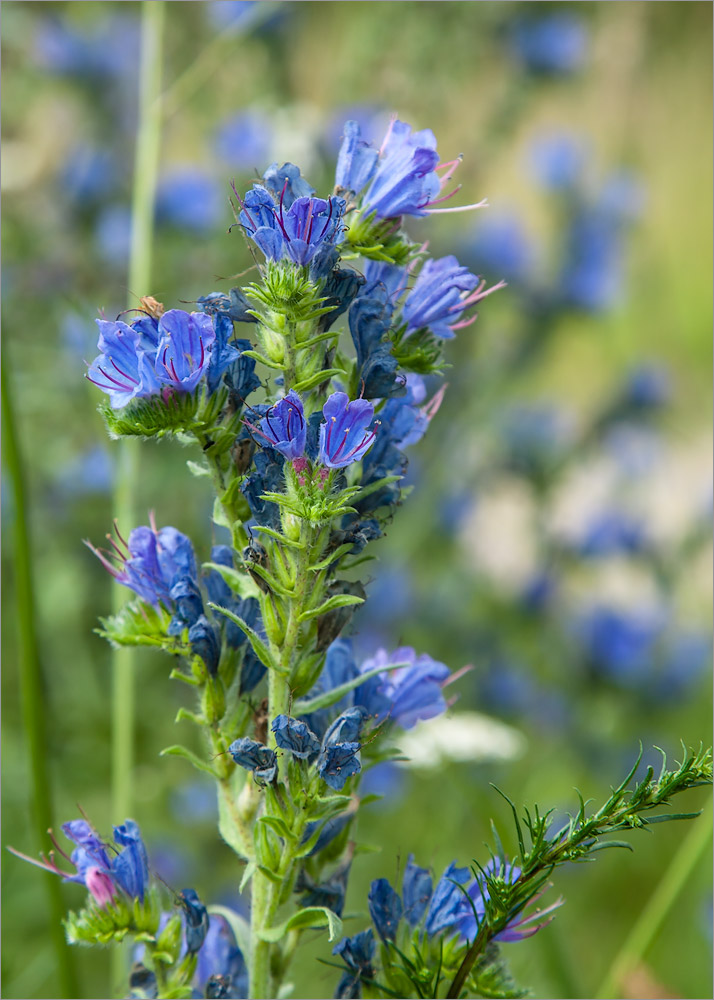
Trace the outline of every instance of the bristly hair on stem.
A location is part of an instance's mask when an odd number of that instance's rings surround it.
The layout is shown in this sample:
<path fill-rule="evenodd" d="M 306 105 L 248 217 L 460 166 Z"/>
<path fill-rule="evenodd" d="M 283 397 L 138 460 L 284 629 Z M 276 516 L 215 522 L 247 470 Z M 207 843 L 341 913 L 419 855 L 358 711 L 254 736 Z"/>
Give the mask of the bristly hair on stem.
<path fill-rule="evenodd" d="M 517 861 L 522 873 L 511 885 L 480 868 L 479 873 L 485 885 L 485 910 L 476 937 L 467 951 L 447 993 L 448 998 L 459 997 L 477 960 L 490 941 L 527 907 L 544 888 L 553 870 L 562 864 L 590 860 L 595 852 L 612 847 L 632 848 L 626 841 L 599 839 L 620 830 L 643 829 L 652 824 L 666 821 L 695 818 L 699 812 L 644 815 L 669 801 L 678 792 L 712 782 L 712 753 L 710 749 L 689 752 L 683 744 L 683 760 L 675 770 L 667 770 L 666 754 L 657 747 L 663 758 L 659 775 L 655 780 L 653 767 L 648 767 L 644 777 L 629 789 L 642 759 L 642 746 L 633 768 L 601 807 L 590 816 L 586 816 L 586 804 L 581 796 L 578 810 L 566 825 L 549 837 L 549 812 L 542 815 L 536 805 L 532 812 L 526 809 L 521 821 L 513 802 L 497 788 L 512 809 L 520 855 Z M 530 848 L 526 845 L 524 826 L 530 840 Z"/>

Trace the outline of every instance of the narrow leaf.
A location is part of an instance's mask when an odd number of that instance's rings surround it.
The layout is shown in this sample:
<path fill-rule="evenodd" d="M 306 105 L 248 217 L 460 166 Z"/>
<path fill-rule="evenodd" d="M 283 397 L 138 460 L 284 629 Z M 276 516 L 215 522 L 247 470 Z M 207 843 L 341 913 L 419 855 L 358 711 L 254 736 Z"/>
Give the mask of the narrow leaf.
<path fill-rule="evenodd" d="M 260 637 L 243 619 L 227 609 L 212 602 L 207 602 L 210 608 L 223 615 L 236 624 L 246 635 L 256 655 L 266 668 L 275 670 L 280 673 L 284 673 L 279 667 L 272 657 L 265 643 Z"/>
<path fill-rule="evenodd" d="M 327 692 L 310 699 L 302 700 L 293 703 L 292 712 L 294 716 L 299 717 L 333 705 L 348 693 L 379 674 L 407 666 L 407 663 L 396 663 L 370 670 L 350 681 L 346 682 Z"/>
<path fill-rule="evenodd" d="M 273 943 L 281 940 L 289 931 L 310 928 L 328 928 L 328 940 L 332 941 L 341 936 L 342 928 L 342 921 L 333 911 L 323 907 L 308 907 L 303 909 L 278 926 L 259 931 L 258 935 L 262 940 Z"/>
<path fill-rule="evenodd" d="M 285 369 L 282 363 L 275 362 L 269 359 L 257 351 L 252 350 L 241 351 L 241 356 L 252 358 L 260 362 L 273 369 L 284 371 Z"/>
<path fill-rule="evenodd" d="M 166 756 L 171 755 L 183 757 L 192 763 L 195 768 L 209 774 L 215 778 L 216 776 L 215 772 L 211 766 L 202 760 L 194 753 L 185 747 L 177 744 L 166 748 L 161 751 L 159 756 Z"/>
<path fill-rule="evenodd" d="M 304 612 L 300 615 L 298 620 L 302 622 L 312 618 L 321 616 L 336 608 L 347 606 L 360 604 L 364 602 L 364 599 L 355 595 L 345 594 L 332 596 L 318 607 Z"/>
<path fill-rule="evenodd" d="M 347 378 L 347 373 L 340 369 L 334 368 L 332 369 L 326 369 L 319 372 L 314 375 L 295 384 L 291 387 L 296 391 L 299 392 L 308 390 L 337 375 Z"/>

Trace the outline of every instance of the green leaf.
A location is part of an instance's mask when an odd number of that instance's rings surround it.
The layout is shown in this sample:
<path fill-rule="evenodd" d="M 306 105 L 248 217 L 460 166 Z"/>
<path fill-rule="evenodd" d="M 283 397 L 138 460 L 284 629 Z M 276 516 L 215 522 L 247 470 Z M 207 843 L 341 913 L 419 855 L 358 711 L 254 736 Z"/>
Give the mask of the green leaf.
<path fill-rule="evenodd" d="M 265 941 L 272 943 L 280 941 L 289 931 L 310 928 L 328 928 L 328 941 L 341 937 L 342 927 L 342 921 L 334 912 L 324 907 L 308 907 L 295 914 L 286 921 L 276 927 L 268 928 L 258 932 L 258 937 Z"/>
<path fill-rule="evenodd" d="M 209 469 L 205 466 L 191 460 L 187 460 L 186 464 L 192 475 L 198 478 L 205 477 L 210 477 L 211 474 Z"/>
<path fill-rule="evenodd" d="M 160 752 L 159 756 L 166 756 L 170 755 L 182 757 L 192 763 L 195 768 L 209 774 L 215 778 L 216 774 L 213 768 L 184 746 L 176 744 L 166 748 Z"/>
<path fill-rule="evenodd" d="M 694 819 L 701 815 L 701 811 L 695 811 L 697 812 L 683 813 L 663 814 L 650 817 L 643 817 L 643 821 L 646 825 L 650 825 L 662 822 L 666 822 L 676 820 L 681 820 Z"/>
<path fill-rule="evenodd" d="M 242 598 L 251 597 L 259 597 L 260 591 L 255 581 L 248 573 L 237 570 L 231 567 L 211 562 L 202 563 L 203 570 L 213 570 L 219 573 L 232 591 Z"/>
<path fill-rule="evenodd" d="M 305 544 L 301 542 L 289 538 L 285 535 L 266 526 L 254 525 L 252 528 L 253 531 L 265 534 L 277 540 L 282 544 L 299 550 L 305 548 Z"/>
<path fill-rule="evenodd" d="M 375 481 L 366 486 L 361 488 L 356 491 L 355 496 L 361 500 L 385 486 L 403 479 L 404 477 L 400 475 L 390 475 Z"/>
<path fill-rule="evenodd" d="M 236 624 L 246 635 L 256 655 L 267 669 L 272 669 L 281 674 L 285 673 L 274 660 L 270 653 L 269 649 L 260 637 L 243 619 L 227 609 L 212 602 L 207 602 L 208 607 L 217 612 L 223 615 Z"/>
<path fill-rule="evenodd" d="M 370 670 L 350 681 L 344 683 L 326 693 L 317 696 L 311 699 L 301 700 L 294 703 L 292 707 L 293 716 L 299 717 L 330 706 L 334 704 L 351 691 L 383 672 L 391 671 L 409 665 L 405 663 L 396 663 Z"/>
<path fill-rule="evenodd" d="M 355 595 L 347 594 L 342 594 L 331 597 L 318 607 L 304 612 L 300 615 L 298 620 L 302 622 L 312 618 L 321 616 L 337 608 L 351 605 L 355 605 L 363 603 L 364 599 Z"/>
<path fill-rule="evenodd" d="M 314 387 L 335 376 L 347 377 L 347 373 L 340 369 L 334 367 L 329 369 L 325 369 L 308 378 L 295 383 L 292 388 L 298 392 L 306 391 Z"/>
<path fill-rule="evenodd" d="M 280 837 L 286 840 L 295 840 L 294 836 L 284 821 L 278 817 L 272 816 L 263 816 L 257 822 L 270 828 Z"/>
<path fill-rule="evenodd" d="M 320 562 L 309 566 L 308 569 L 311 572 L 317 572 L 327 568 L 334 562 L 340 558 L 354 547 L 353 543 L 349 542 L 341 545 L 327 556 Z"/>
<path fill-rule="evenodd" d="M 239 893 L 242 893 L 244 888 L 257 870 L 257 865 L 253 860 L 246 865 L 239 887 Z"/>
<path fill-rule="evenodd" d="M 260 362 L 273 369 L 284 371 L 285 367 L 282 363 L 276 362 L 269 359 L 257 351 L 253 350 L 241 351 L 241 356 L 252 358 Z"/>

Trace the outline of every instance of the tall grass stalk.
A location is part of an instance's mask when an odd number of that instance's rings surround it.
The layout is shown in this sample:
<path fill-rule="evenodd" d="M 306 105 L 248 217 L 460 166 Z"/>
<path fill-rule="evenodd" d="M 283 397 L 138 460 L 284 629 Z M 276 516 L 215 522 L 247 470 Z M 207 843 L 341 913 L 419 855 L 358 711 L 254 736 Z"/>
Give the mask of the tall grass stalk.
<path fill-rule="evenodd" d="M 132 209 L 132 223 L 129 268 L 129 308 L 136 307 L 140 297 L 150 294 L 154 224 L 154 208 L 158 172 L 161 126 L 160 98 L 165 7 L 164 0 L 142 3 L 141 48 L 138 103 L 138 126 L 135 152 Z M 132 648 L 124 648 L 113 651 L 112 669 L 112 820 L 118 824 L 131 814 L 135 731 L 135 662 Z M 114 516 L 122 531 L 130 531 L 136 524 L 135 501 L 139 475 L 140 442 L 125 438 L 118 442 L 117 472 L 114 495 Z M 113 952 L 112 980 L 118 986 L 125 978 L 123 949 L 116 948 Z M 126 601 L 126 593 L 119 585 L 113 588 L 112 607 L 116 614 Z"/>
<path fill-rule="evenodd" d="M 623 981 L 636 967 L 643 958 L 691 874 L 707 853 L 711 856 L 711 841 L 714 824 L 714 801 L 710 798 L 701 815 L 691 826 L 682 842 L 611 965 L 596 996 L 597 1000 L 604 1000 L 622 995 Z"/>
<path fill-rule="evenodd" d="M 32 811 L 38 848 L 45 847 L 47 830 L 53 826 L 53 802 L 47 750 L 48 743 L 45 681 L 43 676 L 37 632 L 32 561 L 32 549 L 25 472 L 18 439 L 10 377 L 7 371 L 8 362 L 6 353 L 1 373 L 2 419 L 4 443 L 3 458 L 11 480 L 14 508 L 14 522 L 11 534 L 15 547 L 15 590 L 20 647 L 19 668 L 23 721 L 30 757 Z M 45 877 L 47 896 L 47 923 L 56 960 L 57 975 L 55 986 L 60 996 L 70 998 L 80 996 L 74 960 L 66 941 L 62 924 L 65 909 L 60 881 L 49 873 Z"/>

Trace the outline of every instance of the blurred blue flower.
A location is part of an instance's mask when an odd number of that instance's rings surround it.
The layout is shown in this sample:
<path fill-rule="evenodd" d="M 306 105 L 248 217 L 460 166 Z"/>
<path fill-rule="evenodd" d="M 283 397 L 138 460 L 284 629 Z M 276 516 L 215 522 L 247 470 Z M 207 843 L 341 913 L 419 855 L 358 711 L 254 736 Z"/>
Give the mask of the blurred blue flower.
<path fill-rule="evenodd" d="M 345 124 L 349 122 L 359 122 L 360 131 L 365 141 L 372 144 L 382 137 L 389 123 L 389 112 L 377 104 L 364 103 L 345 105 L 332 109 L 324 127 L 323 135 L 326 149 L 331 158 L 335 157 L 339 152 L 342 141 L 345 136 Z"/>
<path fill-rule="evenodd" d="M 587 526 L 581 537 L 575 543 L 576 550 L 584 557 L 596 558 L 624 553 L 637 554 L 646 551 L 649 547 L 649 540 L 642 520 L 619 510 L 608 510 L 595 517 Z"/>
<path fill-rule="evenodd" d="M 591 312 L 599 312 L 607 309 L 615 303 L 619 295 L 622 283 L 623 251 L 620 227 L 603 213 L 597 206 L 584 206 L 575 213 L 570 223 L 567 236 L 564 266 L 559 277 L 559 292 L 564 304 Z"/>
<path fill-rule="evenodd" d="M 259 168 L 268 159 L 273 131 L 267 114 L 252 110 L 247 110 L 224 120 L 217 128 L 214 135 L 213 144 L 216 153 L 228 165 L 243 169 Z"/>
<path fill-rule="evenodd" d="M 221 184 L 204 168 L 196 166 L 173 167 L 164 173 L 159 180 L 156 193 L 156 221 L 197 233 L 212 232 L 226 215 L 226 197 L 223 193 Z"/>
<path fill-rule="evenodd" d="M 473 227 L 473 234 L 463 241 L 461 253 L 478 272 L 505 279 L 510 283 L 523 284 L 527 282 L 532 273 L 535 256 L 533 248 L 528 239 L 520 217 L 503 214 L 489 215 Z"/>
<path fill-rule="evenodd" d="M 712 640 L 710 632 L 690 630 L 669 636 L 665 639 L 659 670 L 654 682 L 652 694 L 657 700 L 668 701 L 683 697 L 704 676 L 710 672 L 712 659 Z"/>
<path fill-rule="evenodd" d="M 205 5 L 210 20 L 215 29 L 222 30 L 231 27 L 238 29 L 249 18 L 253 8 L 257 6 L 257 0 L 210 0 Z"/>
<path fill-rule="evenodd" d="M 655 646 L 663 631 L 664 623 L 662 616 L 651 612 L 628 612 L 604 606 L 596 606 L 580 614 L 573 623 L 574 634 L 581 646 L 587 665 L 597 674 L 625 688 L 637 687 L 655 679 Z"/>
<path fill-rule="evenodd" d="M 105 493 L 111 490 L 114 478 L 114 464 L 107 450 L 102 446 L 98 445 L 69 460 L 60 467 L 57 483 L 62 495 L 69 497 L 75 497 L 97 493 Z"/>
<path fill-rule="evenodd" d="M 115 191 L 118 179 L 117 158 L 110 150 L 97 147 L 87 143 L 82 143 L 70 149 L 68 156 L 59 172 L 59 180 L 67 199 L 81 210 L 94 206 Z"/>
<path fill-rule="evenodd" d="M 588 38 L 586 30 L 581 20 L 567 11 L 562 11 L 539 18 L 522 19 L 514 24 L 509 34 L 512 52 L 533 73 L 565 75 L 576 71 L 583 65 L 586 55 Z"/>
<path fill-rule="evenodd" d="M 77 31 L 61 18 L 46 18 L 39 22 L 34 41 L 34 53 L 38 64 L 48 71 L 59 75 L 83 77 L 97 79 L 109 79 L 133 76 L 138 71 L 139 51 L 139 26 L 137 17 L 121 14 L 112 14 L 93 23 L 90 33 Z"/>
<path fill-rule="evenodd" d="M 386 565 L 369 586 L 369 598 L 358 611 L 359 621 L 380 625 L 385 625 L 398 622 L 408 615 L 414 604 L 413 574 L 404 568 L 391 565 Z"/>
<path fill-rule="evenodd" d="M 541 613 L 551 604 L 558 587 L 558 583 L 555 575 L 547 571 L 542 571 L 531 578 L 522 590 L 520 596 L 520 601 L 524 609 L 531 613 Z"/>
<path fill-rule="evenodd" d="M 361 664 L 360 673 L 398 663 L 406 665 L 384 673 L 356 689 L 355 698 L 357 703 L 363 705 L 367 712 L 379 719 L 389 718 L 404 729 L 411 729 L 417 721 L 433 718 L 446 710 L 446 703 L 442 693 L 442 686 L 451 674 L 449 668 L 426 654 L 417 655 L 412 647 L 399 647 L 391 655 L 381 648 L 374 656 Z"/>
<path fill-rule="evenodd" d="M 227 992 L 221 992 L 221 997 L 238 999 L 248 996 L 248 973 L 244 958 L 236 942 L 234 934 L 227 920 L 221 915 L 213 913 L 210 918 L 210 922 L 203 944 L 198 953 L 194 983 L 204 996 L 208 996 L 207 986 L 213 977 L 220 976 L 228 980 Z"/>
<path fill-rule="evenodd" d="M 127 268 L 131 243 L 131 210 L 127 205 L 115 203 L 102 208 L 96 220 L 94 231 L 95 242 L 99 253 L 103 261 L 109 264 Z"/>
<path fill-rule="evenodd" d="M 622 402 L 624 406 L 640 412 L 660 409 L 670 401 L 671 395 L 671 382 L 669 373 L 664 366 L 653 363 L 643 363 L 628 374 L 622 389 Z"/>
<path fill-rule="evenodd" d="M 217 819 L 217 806 L 215 789 L 206 780 L 196 779 L 184 783 L 171 790 L 170 807 L 172 816 L 179 825 L 188 825 Z"/>
<path fill-rule="evenodd" d="M 575 188 L 581 177 L 587 158 L 588 148 L 582 139 L 570 133 L 562 132 L 541 137 L 533 145 L 531 153 L 531 161 L 537 180 L 545 187 L 554 190 L 567 190 Z"/>
<path fill-rule="evenodd" d="M 555 406 L 543 403 L 513 407 L 502 414 L 499 423 L 501 445 L 506 466 L 516 472 L 539 481 L 551 474 L 564 455 L 571 438 L 570 425 L 566 412 Z"/>

